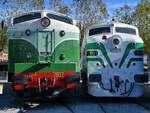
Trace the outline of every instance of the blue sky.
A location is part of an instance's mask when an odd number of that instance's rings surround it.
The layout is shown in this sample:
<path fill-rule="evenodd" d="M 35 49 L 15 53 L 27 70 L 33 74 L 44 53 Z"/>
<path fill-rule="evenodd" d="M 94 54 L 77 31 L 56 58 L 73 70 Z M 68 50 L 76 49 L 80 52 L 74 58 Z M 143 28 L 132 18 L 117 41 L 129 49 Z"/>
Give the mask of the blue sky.
<path fill-rule="evenodd" d="M 117 8 L 121 7 L 126 4 L 127 4 L 133 8 L 138 4 L 136 3 L 138 3 L 142 0 L 104 0 L 102 1 L 106 4 L 107 10 L 110 16 L 112 16 L 113 11 Z M 67 5 L 71 3 L 73 1 L 71 0 L 64 0 L 64 3 Z M 45 5 L 47 9 L 48 7 L 49 2 L 48 1 L 50 0 L 45 0 Z"/>
<path fill-rule="evenodd" d="M 121 7 L 126 4 L 130 6 L 130 7 L 134 9 L 134 7 L 142 0 L 103 0 L 104 4 L 105 3 L 109 14 L 112 15 L 113 11 L 118 8 Z"/>

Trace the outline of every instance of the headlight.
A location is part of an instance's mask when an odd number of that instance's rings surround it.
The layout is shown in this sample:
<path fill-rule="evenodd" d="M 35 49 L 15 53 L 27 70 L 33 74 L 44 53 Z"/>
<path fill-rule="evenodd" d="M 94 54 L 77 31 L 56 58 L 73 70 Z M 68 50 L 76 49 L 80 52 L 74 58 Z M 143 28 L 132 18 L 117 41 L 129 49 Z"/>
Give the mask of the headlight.
<path fill-rule="evenodd" d="M 41 23 L 43 27 L 48 27 L 50 25 L 50 21 L 47 17 L 43 17 L 45 18 L 42 18 Z"/>
<path fill-rule="evenodd" d="M 121 42 L 121 37 L 117 35 L 113 36 L 113 37 L 112 41 L 113 45 L 118 46 Z"/>
<path fill-rule="evenodd" d="M 119 45 L 120 42 L 119 39 L 115 38 L 117 39 L 113 39 L 113 44 L 115 45 Z"/>

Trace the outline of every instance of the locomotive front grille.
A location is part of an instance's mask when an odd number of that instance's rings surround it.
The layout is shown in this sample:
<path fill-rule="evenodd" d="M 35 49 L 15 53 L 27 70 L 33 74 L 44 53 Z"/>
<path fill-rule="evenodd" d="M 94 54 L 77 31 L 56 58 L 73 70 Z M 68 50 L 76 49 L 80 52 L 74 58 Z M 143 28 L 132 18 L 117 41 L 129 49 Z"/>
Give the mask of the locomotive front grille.
<path fill-rule="evenodd" d="M 89 77 L 89 81 L 92 82 L 100 82 L 101 80 L 101 74 L 90 74 Z"/>

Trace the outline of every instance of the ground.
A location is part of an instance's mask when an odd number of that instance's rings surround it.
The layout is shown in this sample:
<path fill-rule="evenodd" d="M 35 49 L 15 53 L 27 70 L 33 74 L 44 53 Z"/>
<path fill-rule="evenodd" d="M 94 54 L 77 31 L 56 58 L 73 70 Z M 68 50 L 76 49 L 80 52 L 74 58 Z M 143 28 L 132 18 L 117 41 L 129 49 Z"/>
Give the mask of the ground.
<path fill-rule="evenodd" d="M 129 99 L 113 98 L 100 98 L 96 100 L 88 96 L 82 95 L 84 94 L 70 95 L 70 96 L 59 99 L 51 100 L 52 99 L 42 102 L 34 102 L 23 111 L 25 113 L 69 113 L 150 113 L 150 108 L 148 108 L 150 105 L 150 85 L 146 84 L 148 85 L 145 85 L 145 93 L 143 97 L 138 99 L 137 98 L 138 102 L 133 99 Z M 23 106 L 23 102 L 21 98 L 19 98 L 11 91 L 10 90 L 10 85 L 5 85 L 6 90 L 5 90 L 3 95 L 0 95 L 0 113 L 20 113 L 22 112 L 20 108 Z"/>

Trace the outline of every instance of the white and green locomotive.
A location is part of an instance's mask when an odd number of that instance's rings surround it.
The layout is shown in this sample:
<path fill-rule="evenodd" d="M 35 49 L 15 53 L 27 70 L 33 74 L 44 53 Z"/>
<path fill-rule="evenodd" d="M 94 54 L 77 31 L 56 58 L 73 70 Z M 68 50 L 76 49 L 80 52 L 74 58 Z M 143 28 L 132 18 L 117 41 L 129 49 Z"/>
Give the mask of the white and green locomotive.
<path fill-rule="evenodd" d="M 148 76 L 144 74 L 143 64 L 144 50 L 144 44 L 143 40 L 139 37 L 139 33 L 137 28 L 131 25 L 124 24 L 122 23 L 113 22 L 109 22 L 107 23 L 103 23 L 98 25 L 94 25 L 87 28 L 85 37 L 82 44 L 81 53 L 82 71 L 84 72 L 83 77 L 87 87 L 88 94 L 89 94 L 96 97 L 139 97 L 143 95 L 144 91 L 144 82 L 147 82 L 148 78 Z"/>

